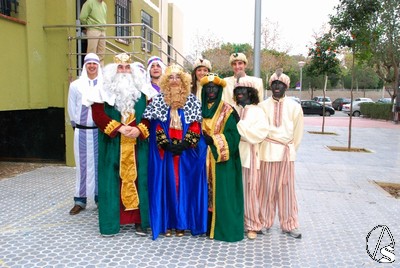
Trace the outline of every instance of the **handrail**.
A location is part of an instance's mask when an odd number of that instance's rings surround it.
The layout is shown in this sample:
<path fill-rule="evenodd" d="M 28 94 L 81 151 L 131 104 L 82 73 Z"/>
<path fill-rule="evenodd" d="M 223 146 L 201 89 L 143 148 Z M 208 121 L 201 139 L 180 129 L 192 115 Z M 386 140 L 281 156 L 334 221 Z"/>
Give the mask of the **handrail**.
<path fill-rule="evenodd" d="M 144 27 L 153 33 L 157 35 L 160 39 L 160 40 L 173 49 L 176 53 L 178 55 L 182 58 L 183 61 L 185 61 L 189 62 L 184 55 L 180 53 L 177 49 L 175 49 L 173 45 L 167 41 L 164 37 L 149 26 L 143 23 L 129 23 L 127 24 L 109 24 L 87 25 L 62 25 L 64 24 L 56 25 L 44 25 L 43 27 L 44 29 L 59 28 L 81 28 L 102 27 L 133 27 L 137 26 Z M 116 39 L 127 39 L 126 37 L 116 36 L 118 37 L 113 37 Z M 145 39 L 146 42 L 151 42 L 153 46 L 157 45 L 149 40 Z M 132 37 L 138 38 L 142 38 L 144 37 L 138 36 L 129 36 Z M 167 56 L 171 59 L 171 58 L 168 54 L 164 54 Z M 178 62 L 175 57 L 174 61 L 178 63 Z"/>
<path fill-rule="evenodd" d="M 69 65 L 70 78 L 72 70 L 81 70 L 82 64 L 78 61 L 78 68 L 74 68 L 71 66 L 72 62 L 71 57 L 73 55 L 82 55 L 79 50 L 77 53 L 73 53 L 71 41 L 76 40 L 81 40 L 90 39 L 90 37 L 85 36 L 81 36 L 82 28 L 99 27 L 131 27 L 131 32 L 133 35 L 125 36 L 114 36 L 98 37 L 101 39 L 106 39 L 106 50 L 110 52 L 105 54 L 107 55 L 125 52 L 133 56 L 135 61 L 139 61 L 143 63 L 147 62 L 148 58 L 154 54 L 149 52 L 148 45 L 153 46 L 155 51 L 158 51 L 158 56 L 162 57 L 163 55 L 167 57 L 169 62 L 173 62 L 184 68 L 185 64 L 189 62 L 177 49 L 160 34 L 146 24 L 140 23 L 131 23 L 127 24 L 110 24 L 88 25 L 44 25 L 43 30 L 52 29 L 68 29 L 69 54 L 68 52 L 69 60 Z M 129 44 L 130 40 L 134 40 L 138 39 L 144 45 L 139 52 L 134 52 L 134 46 L 132 52 L 127 51 L 123 48 L 112 42 L 108 41 L 108 39 L 112 39 L 118 42 L 124 42 L 121 40 L 127 40 L 127 44 Z M 157 44 L 147 38 L 151 35 L 147 33 L 145 37 L 138 35 L 134 35 L 134 33 L 135 27 L 140 27 L 141 32 L 144 27 L 148 31 L 149 31 L 161 41 Z M 163 50 L 163 45 L 170 49 L 170 53 Z M 75 29 L 72 34 L 71 31 L 72 29 Z M 142 57 L 138 56 L 140 53 Z"/>

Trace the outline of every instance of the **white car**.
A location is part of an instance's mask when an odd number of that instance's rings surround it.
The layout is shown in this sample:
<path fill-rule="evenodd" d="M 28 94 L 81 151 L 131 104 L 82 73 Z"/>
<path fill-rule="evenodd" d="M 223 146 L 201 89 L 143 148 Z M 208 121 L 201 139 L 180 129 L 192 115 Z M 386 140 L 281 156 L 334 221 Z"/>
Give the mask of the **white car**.
<path fill-rule="evenodd" d="M 360 109 L 360 105 L 361 103 L 370 102 L 375 102 L 370 98 L 356 98 L 352 103 L 352 115 L 357 117 L 361 115 Z M 344 104 L 342 108 L 342 111 L 346 113 L 350 116 L 350 104 Z"/>
<path fill-rule="evenodd" d="M 318 102 L 323 105 L 325 102 L 325 106 L 333 107 L 332 106 L 332 102 L 330 98 L 330 97 L 325 96 L 325 100 L 323 96 L 317 96 L 312 99 L 313 100 L 315 101 Z"/>

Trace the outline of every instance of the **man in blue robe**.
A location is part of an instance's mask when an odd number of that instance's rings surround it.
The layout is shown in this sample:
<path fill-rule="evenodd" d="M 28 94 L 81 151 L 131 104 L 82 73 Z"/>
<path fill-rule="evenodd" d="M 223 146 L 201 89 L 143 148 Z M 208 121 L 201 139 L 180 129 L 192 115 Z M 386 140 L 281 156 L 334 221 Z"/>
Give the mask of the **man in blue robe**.
<path fill-rule="evenodd" d="M 153 239 L 157 238 L 161 232 L 167 237 L 172 235 L 172 230 L 175 229 L 176 236 L 180 237 L 184 235 L 185 230 L 190 230 L 192 235 L 206 234 L 207 226 L 207 183 L 205 166 L 207 147 L 201 132 L 201 104 L 194 95 L 190 93 L 190 76 L 176 65 L 170 65 L 162 76 L 160 85 L 162 93 L 155 96 L 144 112 L 143 118 L 150 120 L 148 189 L 149 195 L 149 213 Z"/>

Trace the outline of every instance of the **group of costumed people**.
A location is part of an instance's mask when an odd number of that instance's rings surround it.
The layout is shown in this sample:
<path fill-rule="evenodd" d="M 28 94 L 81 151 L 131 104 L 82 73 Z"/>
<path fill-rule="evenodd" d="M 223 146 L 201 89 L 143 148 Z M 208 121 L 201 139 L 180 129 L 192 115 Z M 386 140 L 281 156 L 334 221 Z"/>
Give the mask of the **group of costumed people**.
<path fill-rule="evenodd" d="M 133 63 L 131 57 L 124 53 L 114 56 L 114 62 L 101 69 L 98 57 L 91 53 L 86 56 L 81 77 L 70 85 L 69 108 L 71 123 L 75 128 L 74 144 L 75 160 L 77 164 L 75 206 L 69 213 L 74 216 L 86 207 L 86 196 L 94 195 L 98 210 L 100 234 L 104 236 L 113 236 L 119 232 L 121 225 L 133 224 L 137 235 L 147 235 L 150 228 L 153 240 L 161 235 L 182 237 L 187 230 L 193 235 L 206 235 L 212 239 L 230 242 L 243 240 L 246 229 L 248 239 L 254 239 L 263 228 L 269 229 L 273 223 L 277 203 L 279 210 L 279 218 L 282 230 L 296 237 L 298 225 L 297 214 L 297 203 L 294 191 L 294 155 L 302 136 L 302 113 L 295 104 L 286 99 L 284 93 L 290 82 L 284 73 L 276 73 L 270 80 L 270 85 L 285 84 L 275 91 L 273 85 L 273 97 L 259 104 L 263 99 L 262 80 L 246 75 L 243 69 L 248 62 L 243 53 L 233 53 L 230 59 L 235 75 L 224 79 L 211 72 L 211 63 L 204 59 L 196 60 L 192 77 L 177 65 L 165 66 L 159 57 L 149 58 L 147 71 L 142 64 Z M 97 68 L 96 75 L 88 75 L 89 66 Z M 87 158 L 91 160 L 92 168 L 85 168 Z M 91 149 L 82 156 L 84 148 Z M 90 174 L 83 174 L 83 170 L 90 170 Z M 295 120 L 296 125 L 286 129 Z M 78 121 L 85 114 L 84 122 Z"/>

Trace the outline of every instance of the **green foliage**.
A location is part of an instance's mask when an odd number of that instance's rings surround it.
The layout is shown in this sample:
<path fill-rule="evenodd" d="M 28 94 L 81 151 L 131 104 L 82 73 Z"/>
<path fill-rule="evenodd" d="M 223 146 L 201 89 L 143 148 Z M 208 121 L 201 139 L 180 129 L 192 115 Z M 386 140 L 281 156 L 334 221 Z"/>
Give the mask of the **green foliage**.
<path fill-rule="evenodd" d="M 343 47 L 350 48 L 359 61 L 369 61 L 373 56 L 373 52 L 371 47 L 371 43 L 376 41 L 379 33 L 376 27 L 372 27 L 377 24 L 377 19 L 376 15 L 381 11 L 381 0 L 341 0 L 339 6 L 336 7 L 337 14 L 330 17 L 330 24 L 334 31 L 336 37 L 336 41 L 339 47 Z"/>
<path fill-rule="evenodd" d="M 335 74 L 340 74 L 340 62 L 337 56 L 337 44 L 330 34 L 326 34 L 320 38 L 319 37 L 313 47 L 309 49 L 309 53 L 308 55 L 311 59 L 310 63 L 308 64 L 307 73 L 312 76 L 326 75 Z"/>
<path fill-rule="evenodd" d="M 376 119 L 391 120 L 393 116 L 392 113 L 392 104 L 386 103 L 362 103 L 360 106 L 360 111 L 363 116 L 369 118 Z"/>
<path fill-rule="evenodd" d="M 221 49 L 224 50 L 229 51 L 229 54 L 236 53 L 241 53 L 239 52 L 246 54 L 252 52 L 253 50 L 250 44 L 239 44 L 231 43 L 221 44 Z"/>
<path fill-rule="evenodd" d="M 349 48 L 353 52 L 355 61 L 359 63 L 367 63 L 371 66 L 374 66 L 374 70 L 381 79 L 378 84 L 381 84 L 383 80 L 385 84 L 389 84 L 393 91 L 392 95 L 396 96 L 399 92 L 396 92 L 399 82 L 400 48 L 400 0 L 341 0 L 336 9 L 337 14 L 330 17 L 330 23 L 340 48 Z"/>

